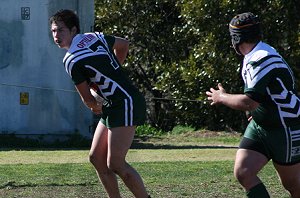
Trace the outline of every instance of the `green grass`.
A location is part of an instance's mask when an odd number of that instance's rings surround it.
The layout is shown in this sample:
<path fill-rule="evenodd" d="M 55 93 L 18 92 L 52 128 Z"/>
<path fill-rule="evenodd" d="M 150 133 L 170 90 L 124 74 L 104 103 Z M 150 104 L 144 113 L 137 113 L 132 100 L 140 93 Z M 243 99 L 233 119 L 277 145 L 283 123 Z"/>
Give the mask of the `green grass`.
<path fill-rule="evenodd" d="M 130 149 L 126 159 L 131 162 L 143 162 L 176 161 L 211 161 L 234 160 L 236 149 L 230 149 L 217 148 L 213 149 Z M 56 164 L 79 163 L 88 163 L 88 150 L 67 150 L 35 151 L 18 151 L 13 150 L 9 151 L 4 151 L 0 152 L 0 165 L 3 164 L 7 165 L 12 164 L 28 164 L 51 163 Z"/>
<path fill-rule="evenodd" d="M 170 134 L 165 136 L 146 138 L 146 141 L 141 139 L 134 140 L 136 145 L 139 149 L 131 149 L 128 154 L 127 159 L 137 170 L 141 175 L 150 194 L 156 198 L 231 198 L 238 198 L 245 197 L 243 190 L 233 176 L 233 169 L 234 157 L 239 138 L 239 134 L 215 133 L 200 132 L 191 134 L 185 133 L 176 135 Z M 107 197 L 105 192 L 98 179 L 92 166 L 88 161 L 88 150 L 4 150 L 0 152 L 0 197 L 8 198 L 92 198 Z M 284 190 L 279 181 L 271 163 L 264 168 L 260 174 L 261 179 L 263 180 L 271 194 L 272 198 L 289 198 L 288 193 Z M 119 181 L 121 192 L 124 198 L 129 198 L 133 197 L 121 181 Z M 142 148 L 152 148 L 150 149 L 141 149 Z"/>
<path fill-rule="evenodd" d="M 153 197 L 231 197 L 233 198 L 242 197 L 243 191 L 232 175 L 232 170 L 233 162 L 229 161 L 207 162 L 180 162 L 156 162 L 132 163 L 134 167 L 138 170 L 143 177 L 146 185 Z M 90 164 L 50 164 L 4 165 L 0 166 L 1 171 L 0 188 L 0 197 L 58 197 L 100 197 L 105 197 L 105 193 L 99 183 L 93 169 Z M 279 198 L 288 197 L 280 185 L 272 166 L 268 165 L 261 174 L 262 179 L 265 181 L 273 196 Z M 120 184 L 123 194 L 127 197 L 132 197 L 121 182 Z"/>

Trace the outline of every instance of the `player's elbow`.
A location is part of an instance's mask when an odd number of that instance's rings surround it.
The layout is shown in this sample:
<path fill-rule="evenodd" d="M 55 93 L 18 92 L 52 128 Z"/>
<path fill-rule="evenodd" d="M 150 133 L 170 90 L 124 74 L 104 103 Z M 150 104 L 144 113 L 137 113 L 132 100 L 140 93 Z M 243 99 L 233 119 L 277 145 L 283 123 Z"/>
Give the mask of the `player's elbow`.
<path fill-rule="evenodd" d="M 246 111 L 252 111 L 256 109 L 259 105 L 259 103 L 250 98 L 251 97 L 245 96 L 243 103 L 244 103 L 243 108 L 244 106 L 243 110 Z"/>
<path fill-rule="evenodd" d="M 126 39 L 118 37 L 115 37 L 115 42 L 113 48 L 118 51 L 126 52 L 127 53 L 129 49 L 129 41 Z"/>

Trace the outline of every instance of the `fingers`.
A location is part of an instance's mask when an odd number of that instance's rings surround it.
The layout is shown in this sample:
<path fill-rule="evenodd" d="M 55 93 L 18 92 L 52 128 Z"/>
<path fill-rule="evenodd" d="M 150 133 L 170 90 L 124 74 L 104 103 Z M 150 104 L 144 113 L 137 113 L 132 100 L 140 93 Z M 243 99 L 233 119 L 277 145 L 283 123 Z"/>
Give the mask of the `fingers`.
<path fill-rule="evenodd" d="M 218 84 L 218 88 L 222 93 L 226 93 L 226 91 L 223 87 L 221 83 Z"/>
<path fill-rule="evenodd" d="M 206 95 L 209 96 L 213 95 L 212 94 L 212 92 L 206 91 Z"/>
<path fill-rule="evenodd" d="M 213 97 L 213 93 L 215 90 L 211 88 L 211 93 L 210 91 L 206 91 L 206 95 L 209 96 L 206 98 L 210 101 L 211 101 L 210 105 L 214 105 Z"/>
<path fill-rule="evenodd" d="M 214 88 L 210 88 L 210 90 L 208 91 L 206 91 L 206 95 L 212 95 L 216 90 Z"/>
<path fill-rule="evenodd" d="M 210 101 L 211 101 L 210 105 L 216 105 L 218 102 L 218 95 L 223 92 L 225 92 L 225 91 L 221 83 L 218 83 L 217 85 L 217 89 L 212 88 L 208 89 L 210 90 L 205 92 L 208 97 L 206 98 Z"/>
<path fill-rule="evenodd" d="M 224 90 L 224 89 L 221 83 L 218 83 L 218 89 L 220 90 Z"/>

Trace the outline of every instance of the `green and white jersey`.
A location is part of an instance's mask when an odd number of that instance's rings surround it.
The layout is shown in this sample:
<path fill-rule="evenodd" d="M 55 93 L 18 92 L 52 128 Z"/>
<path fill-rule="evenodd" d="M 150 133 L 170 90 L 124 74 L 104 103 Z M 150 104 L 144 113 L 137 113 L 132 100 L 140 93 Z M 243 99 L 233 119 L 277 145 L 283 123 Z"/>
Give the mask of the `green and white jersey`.
<path fill-rule="evenodd" d="M 123 101 L 124 99 L 128 99 L 128 101 L 132 101 L 132 96 L 140 94 L 138 90 L 132 85 L 118 61 L 113 51 L 112 47 L 115 41 L 115 37 L 96 32 L 97 33 L 91 33 L 79 34 L 74 37 L 71 45 L 63 60 L 66 71 L 71 77 L 75 85 L 79 84 L 85 81 L 87 81 L 92 88 L 96 89 L 98 94 L 102 96 L 108 103 L 104 104 L 111 104 L 112 102 Z"/>
<path fill-rule="evenodd" d="M 271 129 L 280 127 L 287 128 L 293 127 L 300 128 L 300 121 L 299 117 L 300 113 L 300 100 L 295 89 L 295 80 L 292 72 L 289 66 L 274 48 L 263 42 L 259 42 L 253 50 L 248 54 L 244 58 L 242 73 L 241 73 L 245 84 L 244 93 L 254 100 L 260 103 L 258 108 L 251 112 L 253 118 L 260 126 Z"/>

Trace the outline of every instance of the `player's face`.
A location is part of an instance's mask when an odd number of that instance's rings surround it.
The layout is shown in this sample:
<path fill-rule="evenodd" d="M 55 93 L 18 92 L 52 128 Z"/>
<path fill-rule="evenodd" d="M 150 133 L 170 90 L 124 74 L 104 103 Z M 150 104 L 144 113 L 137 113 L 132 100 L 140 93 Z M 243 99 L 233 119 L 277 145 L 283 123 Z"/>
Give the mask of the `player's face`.
<path fill-rule="evenodd" d="M 59 21 L 56 22 L 51 24 L 51 30 L 54 41 L 58 46 L 58 47 L 63 48 L 68 50 L 69 49 L 72 42 L 72 40 L 76 34 L 76 29 L 74 26 L 72 30 L 69 30 L 69 29 L 63 22 Z"/>

